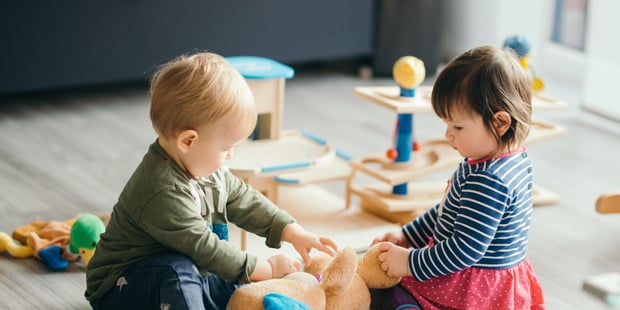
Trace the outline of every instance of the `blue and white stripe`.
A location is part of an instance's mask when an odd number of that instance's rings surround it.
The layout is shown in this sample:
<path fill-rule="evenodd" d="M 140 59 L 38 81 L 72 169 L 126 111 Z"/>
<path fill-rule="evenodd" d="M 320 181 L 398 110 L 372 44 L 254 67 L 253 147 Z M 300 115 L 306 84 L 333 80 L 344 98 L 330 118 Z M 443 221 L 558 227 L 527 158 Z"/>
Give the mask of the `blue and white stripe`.
<path fill-rule="evenodd" d="M 410 243 L 415 249 L 411 251 L 409 258 L 409 266 L 415 278 L 420 281 L 452 273 L 471 267 L 494 269 L 503 269 L 515 266 L 525 259 L 532 206 L 532 180 L 531 163 L 525 151 L 508 156 L 476 163 L 462 162 L 452 177 L 441 211 L 439 204 L 411 222 L 403 226 L 403 231 Z M 434 246 L 428 248 L 429 236 L 433 238 Z"/>

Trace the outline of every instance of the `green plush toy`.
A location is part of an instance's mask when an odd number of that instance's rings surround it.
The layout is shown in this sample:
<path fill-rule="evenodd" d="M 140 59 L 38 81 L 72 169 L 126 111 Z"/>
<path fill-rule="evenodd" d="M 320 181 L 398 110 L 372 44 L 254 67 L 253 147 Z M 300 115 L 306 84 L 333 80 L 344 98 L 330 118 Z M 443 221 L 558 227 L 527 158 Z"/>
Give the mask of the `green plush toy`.
<path fill-rule="evenodd" d="M 105 231 L 105 226 L 100 217 L 93 214 L 83 214 L 74 222 L 71 228 L 69 249 L 71 253 L 75 254 L 80 256 L 85 266 L 88 265 L 89 260 L 91 259 L 95 251 L 95 247 L 100 238 L 100 234 Z"/>

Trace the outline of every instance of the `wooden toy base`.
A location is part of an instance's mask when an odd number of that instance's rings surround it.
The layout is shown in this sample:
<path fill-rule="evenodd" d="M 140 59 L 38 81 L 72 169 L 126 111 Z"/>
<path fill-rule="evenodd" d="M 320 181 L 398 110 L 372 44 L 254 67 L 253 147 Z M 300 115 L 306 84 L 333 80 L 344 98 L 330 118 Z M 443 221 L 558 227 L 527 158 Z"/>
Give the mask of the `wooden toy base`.
<path fill-rule="evenodd" d="M 280 187 L 279 192 L 279 206 L 297 219 L 300 224 L 307 230 L 329 237 L 337 243 L 339 247 L 348 246 L 359 252 L 366 250 L 374 238 L 392 230 L 399 229 L 399 225 L 378 217 L 355 206 L 345 209 L 343 199 L 316 185 L 296 187 Z M 266 258 L 278 252 L 282 252 L 297 255 L 293 248 L 288 243 L 279 250 L 267 248 L 264 244 L 264 239 L 252 234 L 246 234 L 246 248 L 249 252 Z M 237 228 L 229 234 L 231 242 L 238 244 L 242 241 L 242 234 Z"/>
<path fill-rule="evenodd" d="M 415 178 L 423 176 L 450 168 L 454 168 L 462 158 L 448 143 L 446 139 L 437 139 L 428 141 L 420 142 L 420 150 L 412 153 L 410 162 L 404 163 L 397 163 L 387 158 L 385 152 L 381 152 L 359 159 L 355 159 L 350 162 L 353 169 L 363 172 L 390 185 L 396 185 L 405 183 Z"/>
<path fill-rule="evenodd" d="M 392 187 L 383 184 L 361 185 L 351 185 L 349 195 L 354 194 L 360 197 L 360 205 L 363 209 L 389 221 L 402 225 L 417 217 L 436 204 L 441 200 L 446 184 L 445 182 L 410 182 L 408 185 L 408 195 L 401 196 L 392 194 Z"/>
<path fill-rule="evenodd" d="M 539 206 L 555 204 L 559 202 L 560 198 L 559 194 L 558 194 L 540 186 L 534 184 L 533 191 L 533 206 Z"/>
<path fill-rule="evenodd" d="M 532 122 L 529 134 L 525 141 L 526 145 L 558 137 L 565 134 L 566 131 L 564 127 L 546 121 L 540 120 L 532 120 Z"/>

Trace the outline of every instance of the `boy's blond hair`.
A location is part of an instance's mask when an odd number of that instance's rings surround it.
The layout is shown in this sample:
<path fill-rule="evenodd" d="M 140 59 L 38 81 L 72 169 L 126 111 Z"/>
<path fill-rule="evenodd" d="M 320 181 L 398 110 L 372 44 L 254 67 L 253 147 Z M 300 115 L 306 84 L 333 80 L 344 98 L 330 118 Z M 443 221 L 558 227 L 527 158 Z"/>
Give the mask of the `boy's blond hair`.
<path fill-rule="evenodd" d="M 206 52 L 201 52 L 191 55 L 182 55 L 161 66 L 152 78 L 150 90 L 151 102 L 150 117 L 154 128 L 159 136 L 170 139 L 174 138 L 181 132 L 185 130 L 195 130 L 205 125 L 217 125 L 220 120 L 225 119 L 233 124 L 234 129 L 249 136 L 256 123 L 256 109 L 252 93 L 244 79 L 232 65 L 223 57 L 217 54 Z"/>
<path fill-rule="evenodd" d="M 491 46 L 481 46 L 465 52 L 450 61 L 438 76 L 434 84 L 432 94 L 432 105 L 435 112 L 439 117 L 449 119 L 451 112 L 475 113 L 481 115 L 485 126 L 494 136 L 500 149 L 506 146 L 515 147 L 521 144 L 529 133 L 532 109 L 532 86 L 530 77 L 520 65 L 515 54 L 510 51 Z M 506 111 L 511 116 L 511 126 L 504 135 L 500 135 L 495 129 L 494 122 L 494 114 L 500 111 Z"/>

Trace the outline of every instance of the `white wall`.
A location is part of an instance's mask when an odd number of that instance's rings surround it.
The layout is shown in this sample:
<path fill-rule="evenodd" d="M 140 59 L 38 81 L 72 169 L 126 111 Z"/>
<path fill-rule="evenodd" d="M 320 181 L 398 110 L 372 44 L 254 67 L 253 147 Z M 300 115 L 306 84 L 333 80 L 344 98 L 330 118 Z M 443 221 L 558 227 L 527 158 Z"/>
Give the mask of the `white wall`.
<path fill-rule="evenodd" d="M 617 92 L 620 76 L 620 17 L 620 0 L 589 0 L 587 22 L 585 51 L 576 50 L 550 41 L 555 5 L 555 0 L 445 0 L 444 25 L 441 36 L 441 59 L 445 62 L 468 49 L 480 45 L 490 45 L 501 46 L 505 38 L 514 34 L 524 34 L 530 36 L 535 42 L 534 54 L 531 59 L 531 64 L 539 76 L 568 83 L 581 91 L 580 107 L 612 119 L 620 120 L 620 97 Z"/>
<path fill-rule="evenodd" d="M 556 0 L 445 0 L 445 21 L 441 39 L 441 51 L 442 61 L 446 61 L 472 47 L 486 44 L 500 46 L 506 37 L 517 33 L 529 35 L 535 43 L 534 53 L 530 61 L 532 66 L 543 80 L 553 79 L 574 87 L 583 99 L 577 104 L 597 113 L 620 120 L 620 105 L 615 98 L 620 97 L 614 93 L 620 78 L 620 37 L 617 29 L 620 29 L 620 0 L 588 0 L 588 20 L 585 51 L 576 50 L 550 41 Z"/>
<path fill-rule="evenodd" d="M 445 0 L 445 21 L 441 41 L 442 60 L 446 61 L 472 47 L 486 44 L 500 46 L 508 36 L 516 34 L 524 34 L 530 37 L 534 42 L 534 51 L 530 61 L 532 66 L 537 72 L 540 77 L 551 76 L 569 80 L 573 83 L 582 83 L 585 70 L 585 55 L 581 52 L 550 42 L 555 4 L 555 0 Z"/>
<path fill-rule="evenodd" d="M 618 93 L 620 81 L 620 34 L 620 18 L 618 14 L 620 10 L 620 1 L 614 0 L 590 0 L 588 9 L 589 15 L 587 34 L 585 71 L 584 75 L 583 104 L 584 108 L 611 119 L 620 121 L 620 101 Z"/>
<path fill-rule="evenodd" d="M 481 45 L 490 45 L 501 46 L 508 36 L 516 34 L 526 34 L 535 42 L 539 42 L 549 35 L 542 33 L 551 27 L 545 25 L 551 22 L 548 18 L 547 6 L 553 0 L 445 0 L 444 25 L 442 32 L 441 42 L 442 60 L 448 60 L 470 48 Z M 536 57 L 532 57 L 532 64 L 535 64 Z"/>
<path fill-rule="evenodd" d="M 544 0 L 541 9 L 542 15 L 541 17 L 542 23 L 539 30 L 541 34 L 538 41 L 538 51 L 536 60 L 539 68 L 543 75 L 558 79 L 562 79 L 572 84 L 581 87 L 585 70 L 586 54 L 582 51 L 561 45 L 550 40 L 554 20 L 555 0 Z"/>

